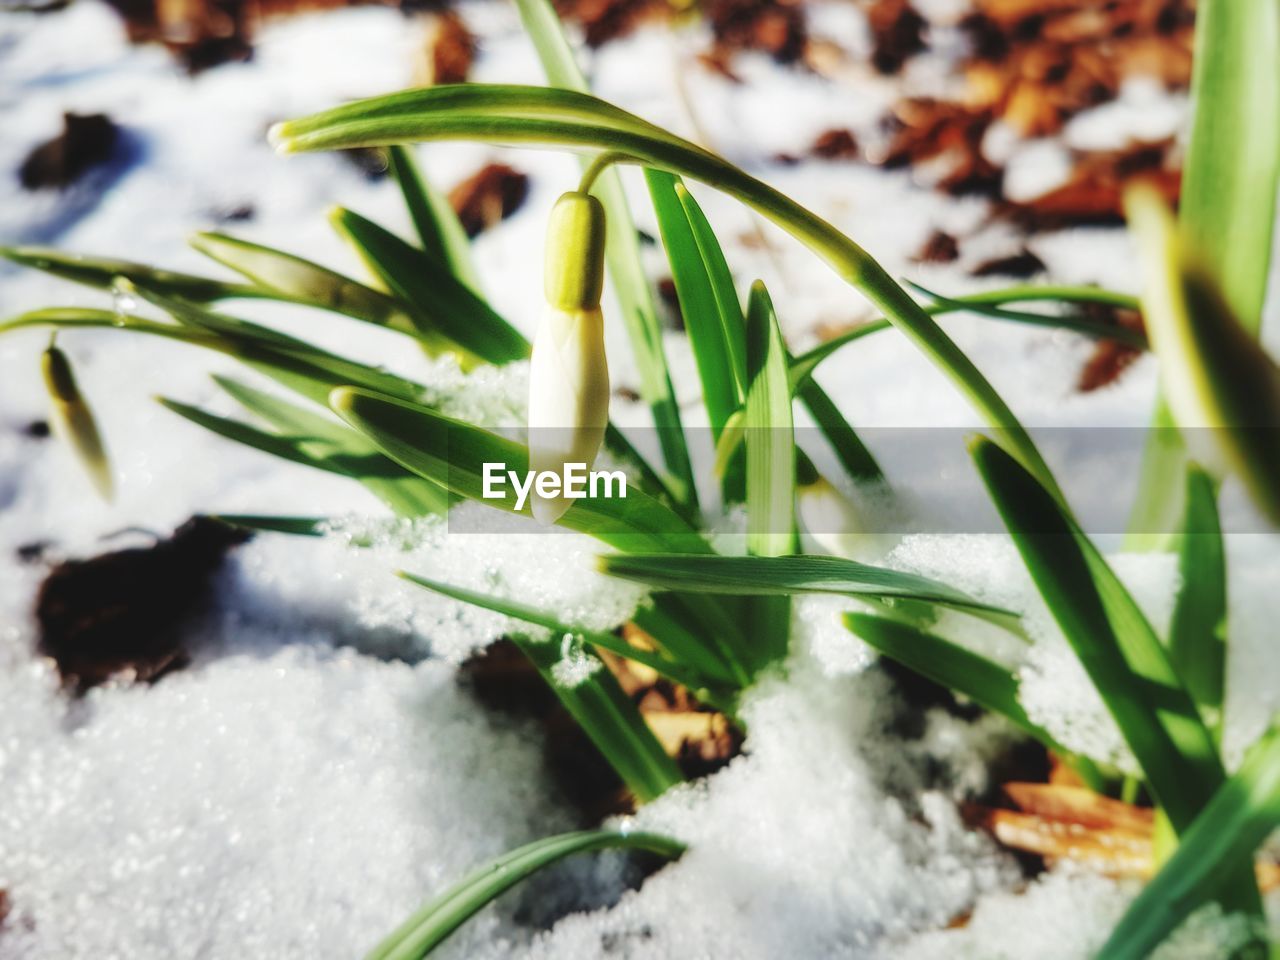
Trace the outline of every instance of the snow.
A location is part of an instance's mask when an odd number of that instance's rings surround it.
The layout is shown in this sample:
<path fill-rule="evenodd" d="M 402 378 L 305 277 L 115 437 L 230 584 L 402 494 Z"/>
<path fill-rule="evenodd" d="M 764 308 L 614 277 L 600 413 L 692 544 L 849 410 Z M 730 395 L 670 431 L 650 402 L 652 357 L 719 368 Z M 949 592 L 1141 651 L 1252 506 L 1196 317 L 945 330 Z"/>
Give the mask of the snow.
<path fill-rule="evenodd" d="M 28 722 L 6 728 L 0 758 L 5 800 L 0 815 L 0 853 L 15 912 L 0 938 L 4 957 L 357 957 L 409 915 L 427 891 L 451 882 L 483 859 L 570 823 L 545 780 L 533 731 L 494 720 L 457 687 L 452 670 L 443 662 L 386 663 L 300 636 L 279 650 L 276 630 L 258 630 L 229 617 L 208 627 L 235 648 L 155 687 L 102 688 L 73 706 L 55 694 L 47 671 L 27 667 L 4 678 L 6 710 L 22 712 Z M 492 915 L 464 931 L 455 946 L 460 957 L 501 932 L 502 922 Z M 448 829 L 422 830 L 425 821 Z"/>
<path fill-rule="evenodd" d="M 953 803 L 940 791 L 920 792 L 928 765 L 924 753 L 905 751 L 881 735 L 889 721 L 885 677 L 876 673 L 834 679 L 796 675 L 754 691 L 744 717 L 752 732 L 748 752 L 709 780 L 675 789 L 644 808 L 627 822 L 630 828 L 672 833 L 690 842 L 689 852 L 609 910 L 567 917 L 529 947 L 529 958 L 594 957 L 613 949 L 630 958 L 727 956 L 750 960 L 778 957 L 855 957 L 873 955 L 877 945 L 902 937 L 921 926 L 938 927 L 965 910 L 977 894 L 1015 881 L 1017 872 L 986 838 L 963 827 Z M 904 802 L 885 792 L 888 786 L 912 799 Z M 507 956 L 504 946 L 479 956 Z M 822 816 L 802 815 L 819 808 Z"/>
<path fill-rule="evenodd" d="M 517 624 L 394 579 L 397 568 L 544 608 L 581 627 L 610 630 L 646 599 L 644 590 L 594 573 L 597 544 L 581 536 L 523 532 L 477 507 L 460 508 L 446 523 L 389 521 L 362 488 L 215 439 L 149 402 L 155 393 L 233 413 L 207 373 L 247 374 L 222 357 L 103 330 L 61 338 L 101 422 L 120 483 L 114 504 L 98 502 L 67 450 L 20 434 L 45 408 L 37 371 L 43 333 L 0 338 L 0 695 L 10 719 L 0 734 L 0 883 L 14 909 L 0 933 L 3 960 L 195 956 L 352 957 L 367 949 L 425 899 L 495 853 L 577 824 L 543 769 L 541 732 L 483 710 L 457 682 L 456 664 Z M 690 853 L 628 893 L 618 859 L 589 860 L 466 924 L 444 951 L 454 957 L 970 957 L 1083 957 L 1099 946 L 1133 894 L 1132 887 L 1060 867 L 1025 885 L 1011 858 L 959 821 L 958 804 L 987 790 L 987 765 L 1011 740 L 999 718 L 961 719 L 934 708 L 914 734 L 898 730 L 888 679 L 838 620 L 851 601 L 797 598 L 794 661 L 745 700 L 746 751 L 723 771 L 645 806 L 626 826 L 668 832 L 690 843 Z M 183 241 L 193 229 L 218 228 L 353 272 L 359 265 L 323 221 L 335 202 L 407 232 L 399 196 L 336 156 L 274 157 L 263 136 L 271 121 L 407 85 L 420 36 L 413 21 L 387 8 L 348 9 L 269 23 L 251 60 L 185 78 L 160 48 L 128 48 L 116 17 L 95 0 L 79 0 L 62 12 L 0 20 L 0 169 L 13 170 L 30 147 L 57 132 L 61 111 L 106 111 L 125 126 L 127 160 L 65 194 L 29 194 L 0 183 L 0 237 L 214 273 Z M 900 173 L 838 163 L 772 164 L 835 126 L 872 145 L 893 84 L 847 63 L 835 82 L 745 56 L 738 86 L 695 65 L 702 27 L 644 31 L 589 57 L 600 94 L 713 147 L 829 218 L 899 274 L 951 294 L 999 284 L 965 275 L 982 258 L 1015 252 L 1021 240 L 978 200 L 939 197 Z M 875 445 L 912 512 L 881 524 L 889 565 L 946 580 L 986 601 L 1026 610 L 1029 645 L 973 617 L 948 613 L 935 628 L 1018 671 L 1026 709 L 1067 745 L 1127 763 L 1126 751 L 1005 537 L 992 531 L 934 535 L 933 494 L 962 480 L 960 473 L 921 476 L 919 451 L 901 433 L 922 427 L 955 446 L 980 420 L 907 340 L 887 331 L 848 347 L 818 370 L 818 380 Z M 75 702 L 59 694 L 49 665 L 33 660 L 31 604 L 43 569 L 13 559 L 17 546 L 47 539 L 55 556 L 85 556 L 119 544 L 126 527 L 166 532 L 195 511 L 309 514 L 337 518 L 316 541 L 262 535 L 233 554 L 219 578 L 216 606 L 188 627 L 193 664 L 152 686 L 108 685 Z M 1155 365 L 1144 357 L 1116 385 L 1082 396 L 1073 383 L 1090 346 L 1077 337 L 957 316 L 944 324 L 1030 425 L 1142 427 L 1154 396 Z M 577 174 L 575 161 L 558 153 L 439 143 L 420 152 L 429 176 L 446 187 L 498 157 L 532 176 L 524 211 L 478 240 L 476 259 L 496 308 L 528 334 L 541 304 L 541 249 L 546 211 Z M 813 344 L 817 327 L 868 319 L 871 309 L 794 241 L 703 185 L 694 185 L 740 282 L 766 279 L 794 350 Z M 1224 753 L 1233 766 L 1280 705 L 1280 671 L 1271 643 L 1279 539 L 1241 532 L 1228 538 L 1232 643 Z M 428 361 L 392 334 L 283 306 L 237 303 L 236 311 L 422 380 L 450 414 L 500 428 L 522 422 L 525 367 L 463 373 L 449 361 Z M 1003 143 L 1024 190 L 1061 178 L 1062 147 L 1112 148 L 1178 131 L 1186 101 L 1137 81 L 1118 100 L 1074 119 L 1062 143 Z M 1077 228 L 1032 239 L 1053 280 L 1135 290 L 1134 258 L 1121 231 Z M 465 2 L 463 15 L 483 37 L 477 80 L 537 82 L 537 64 L 507 5 Z M 51 303 L 101 305 L 100 294 L 0 266 L 0 305 L 5 315 Z M 1168 558 L 1117 555 L 1117 571 L 1161 630 L 1178 577 Z M 813 32 L 862 50 L 863 22 L 848 3 L 818 3 Z M 674 332 L 665 339 L 687 422 L 704 425 L 687 342 Z M 919 267 L 911 258 L 934 228 L 965 236 L 960 263 Z M 1198 916 L 1169 958 L 1211 955 L 1232 927 Z M 521 921 L 541 895 L 583 908 L 540 933 Z M 635 386 L 626 335 L 609 323 L 607 345 L 615 384 Z M 557 673 L 569 684 L 597 668 L 570 639 L 547 637 L 564 651 Z M 1126 507 L 1133 478 L 1107 474 L 1101 492 Z M 942 78 L 926 63 L 909 72 L 914 91 L 935 91 Z M 741 541 L 741 513 L 712 520 L 725 544 Z M 960 0 L 930 0 L 930 16 L 951 23 L 965 8 Z M 1248 530 L 1247 509 L 1227 494 L 1233 529 Z M 642 422 L 640 407 L 615 399 L 619 422 Z M 226 224 L 226 212 L 248 203 L 254 219 Z M 845 489 L 874 521 L 877 499 Z"/>

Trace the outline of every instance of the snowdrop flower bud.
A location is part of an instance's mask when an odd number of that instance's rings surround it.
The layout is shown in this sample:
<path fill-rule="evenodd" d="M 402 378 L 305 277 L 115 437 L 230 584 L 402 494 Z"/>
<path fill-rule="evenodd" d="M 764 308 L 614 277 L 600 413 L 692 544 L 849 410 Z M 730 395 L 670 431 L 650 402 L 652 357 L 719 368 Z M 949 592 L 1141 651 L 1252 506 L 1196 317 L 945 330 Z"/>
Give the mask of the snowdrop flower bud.
<path fill-rule="evenodd" d="M 574 192 L 563 195 L 554 206 L 549 223 L 545 272 L 546 306 L 535 338 L 530 363 L 528 415 L 530 468 L 537 475 L 551 471 L 563 477 L 565 464 L 582 464 L 590 471 L 602 442 L 608 420 L 609 383 L 600 306 L 604 272 L 605 218 L 600 202 L 587 194 Z M 531 503 L 535 518 L 544 525 L 556 522 L 573 503 L 562 495 L 543 497 L 535 488 Z"/>
<path fill-rule="evenodd" d="M 52 418 L 56 432 L 74 449 L 95 488 L 104 500 L 111 500 L 114 493 L 114 482 L 105 449 L 92 412 L 80 392 L 68 359 L 62 351 L 51 343 L 42 356 L 42 370 L 46 386 L 52 400 Z"/>
<path fill-rule="evenodd" d="M 855 505 L 823 477 L 817 476 L 814 481 L 799 487 L 797 492 L 798 512 L 806 530 L 820 546 L 833 555 L 862 562 L 869 562 L 880 559 L 887 550 L 888 538 L 881 535 L 862 532 L 863 522 Z"/>

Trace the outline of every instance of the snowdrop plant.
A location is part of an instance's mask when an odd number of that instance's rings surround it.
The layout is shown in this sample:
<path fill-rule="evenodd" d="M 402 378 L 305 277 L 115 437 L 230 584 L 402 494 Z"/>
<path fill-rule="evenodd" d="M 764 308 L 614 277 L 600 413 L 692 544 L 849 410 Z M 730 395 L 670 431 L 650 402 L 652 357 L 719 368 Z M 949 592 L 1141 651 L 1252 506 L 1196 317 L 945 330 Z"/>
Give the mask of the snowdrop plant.
<path fill-rule="evenodd" d="M 976 408 L 991 429 L 970 443 L 971 458 L 1041 595 L 1126 740 L 1162 822 L 1161 871 L 1116 930 L 1105 957 L 1143 957 L 1192 909 L 1210 900 L 1259 917 L 1252 851 L 1280 820 L 1280 736 L 1269 732 L 1232 777 L 1220 759 L 1226 575 L 1215 500 L 1225 473 L 1241 475 L 1265 512 L 1275 517 L 1275 367 L 1255 343 L 1273 223 L 1241 196 L 1246 173 L 1274 199 L 1280 144 L 1248 122 L 1250 108 L 1280 101 L 1272 70 L 1280 33 L 1274 4 L 1202 0 L 1195 85 L 1199 102 L 1180 225 L 1137 193 L 1130 204 L 1147 268 L 1146 314 L 1175 420 L 1190 429 L 1207 409 L 1223 445 L 1210 473 L 1188 463 L 1180 447 L 1151 446 L 1137 516 L 1148 522 L 1176 504 L 1185 519 L 1166 528 L 1198 532 L 1154 545 L 1177 548 L 1184 579 L 1168 638 L 1159 635 L 1081 527 L 1030 434 L 936 319 L 956 310 L 1105 337 L 1118 331 L 1072 312 L 1073 303 L 1137 306 L 1132 297 L 1091 288 L 1020 287 L 964 298 L 909 294 L 860 246 L 809 210 L 711 152 L 590 95 L 546 0 L 517 0 L 553 87 L 450 85 L 374 98 L 277 125 L 271 135 L 282 153 L 361 147 L 386 148 L 418 237 L 412 243 L 351 211 L 337 210 L 331 220 L 374 278 L 364 283 L 282 251 L 213 233 L 196 236 L 194 246 L 243 278 L 235 282 L 47 250 L 5 249 L 7 258 L 101 289 L 134 291 L 168 320 L 115 309 L 50 308 L 16 316 L 0 329 L 106 327 L 163 337 L 229 354 L 297 396 L 292 400 L 227 377 L 217 381 L 257 422 L 230 419 L 169 399 L 169 409 L 232 440 L 360 482 L 400 516 L 442 515 L 466 499 L 596 537 L 604 573 L 649 585 L 654 597 L 633 616 L 651 646 L 565 621 L 554 611 L 404 571 L 411 583 L 530 625 L 530 635 L 514 637 L 639 803 L 655 799 L 682 777 L 610 670 L 597 670 L 572 687 L 554 682 L 559 645 L 537 639 L 547 631 L 646 666 L 733 718 L 741 694 L 788 656 L 792 596 L 829 593 L 850 599 L 845 625 L 872 648 L 997 713 L 1062 757 L 1094 790 L 1118 790 L 1116 771 L 1059 743 L 1022 708 L 1017 673 L 950 637 L 938 626 L 942 610 L 985 619 L 1020 636 L 1019 611 L 990 606 L 945 583 L 857 561 L 857 520 L 794 437 L 793 405 L 807 407 L 848 480 L 890 485 L 868 447 L 812 376 L 827 357 L 864 337 L 893 328 L 911 340 Z M 407 144 L 449 139 L 559 147 L 585 154 L 583 183 L 554 207 L 546 252 L 546 307 L 533 346 L 483 298 L 460 224 L 417 168 Z M 528 445 L 441 413 L 418 383 L 213 308 L 243 298 L 288 301 L 397 331 L 431 355 L 453 353 L 465 368 L 531 359 Z M 686 177 L 731 195 L 793 235 L 885 314 L 882 318 L 796 357 L 786 348 L 768 291 L 757 282 L 742 300 L 713 229 L 684 182 Z M 721 500 L 746 508 L 745 551 L 718 552 L 707 532 L 630 212 L 614 166 L 642 166 L 681 305 L 716 449 Z M 565 855 L 614 845 L 679 856 L 680 840 L 608 829 L 548 838 L 505 855 L 435 898 L 373 950 L 372 958 L 420 958 L 511 884 Z M 660 444 L 661 462 L 650 463 L 607 418 L 608 380 L 599 300 L 607 266 Z M 626 497 L 539 498 L 485 497 L 485 464 L 499 462 L 518 472 L 592 463 L 602 445 L 629 469 Z M 227 517 L 250 528 L 307 534 L 321 525 L 308 517 Z M 849 527 L 819 541 L 829 553 L 805 552 L 804 518 L 845 518 Z M 1226 236 L 1244 237 L 1231 258 L 1169 254 Z M 1221 168 L 1226 156 L 1231 202 L 1215 206 L 1205 165 Z M 1065 313 L 1027 309 L 1037 300 L 1064 304 Z"/>

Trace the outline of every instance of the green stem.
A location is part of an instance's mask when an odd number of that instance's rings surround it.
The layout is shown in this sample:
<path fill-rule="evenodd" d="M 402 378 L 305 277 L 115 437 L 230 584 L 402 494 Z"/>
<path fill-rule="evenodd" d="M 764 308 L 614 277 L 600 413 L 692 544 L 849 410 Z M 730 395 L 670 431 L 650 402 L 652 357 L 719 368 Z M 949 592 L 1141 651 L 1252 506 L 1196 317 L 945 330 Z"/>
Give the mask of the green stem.
<path fill-rule="evenodd" d="M 981 372 L 919 304 L 914 301 L 864 249 L 824 219 L 724 159 L 639 118 L 587 95 L 561 90 L 469 84 L 398 94 L 341 107 L 323 114 L 277 125 L 270 135 L 284 153 L 352 146 L 381 146 L 411 140 L 458 139 L 510 144 L 537 143 L 625 153 L 633 162 L 653 166 L 697 180 L 739 200 L 796 237 L 877 307 L 940 368 L 996 431 L 999 441 L 1061 501 L 1061 492 L 1029 434 Z"/>
<path fill-rule="evenodd" d="M 933 317 L 959 312 L 967 307 L 1004 306 L 1011 304 L 1043 301 L 1102 305 L 1137 310 L 1139 306 L 1138 299 L 1129 295 L 1094 287 L 1060 286 L 1015 286 L 951 298 L 922 306 L 923 311 Z M 798 391 L 817 366 L 829 356 L 850 343 L 894 326 L 889 320 L 882 317 L 865 322 L 843 334 L 822 343 L 792 359 L 792 388 Z M 998 317 L 1017 322 L 1027 322 L 1024 314 Z M 1105 330 L 1088 331 L 1092 335 L 1102 335 Z M 1057 319 L 1046 315 L 1044 319 L 1047 324 Z"/>
<path fill-rule="evenodd" d="M 589 193 L 600 175 L 610 166 L 616 163 L 635 162 L 633 158 L 629 158 L 624 154 L 613 152 L 605 152 L 594 158 L 585 168 L 579 183 L 578 192 L 585 194 Z"/>

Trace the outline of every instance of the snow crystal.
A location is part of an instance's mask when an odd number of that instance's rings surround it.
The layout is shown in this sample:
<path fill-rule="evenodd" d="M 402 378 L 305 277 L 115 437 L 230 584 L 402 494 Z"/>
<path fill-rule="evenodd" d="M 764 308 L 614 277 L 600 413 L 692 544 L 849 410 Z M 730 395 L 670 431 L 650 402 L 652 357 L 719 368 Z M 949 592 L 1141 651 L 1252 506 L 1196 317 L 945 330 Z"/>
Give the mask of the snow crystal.
<path fill-rule="evenodd" d="M 561 658 L 552 666 L 551 671 L 554 681 L 562 687 L 573 688 L 580 685 L 604 667 L 603 662 L 586 650 L 580 637 L 565 633 L 561 645 Z"/>
<path fill-rule="evenodd" d="M 995 893 L 984 898 L 966 924 L 956 929 L 930 932 L 910 938 L 887 956 L 892 960 L 1022 960 L 1029 956 L 1042 960 L 1075 960 L 1095 956 L 1125 912 L 1138 886 L 1131 882 L 1120 882 L 1062 865 L 1023 889 Z M 1230 956 L 1248 941 L 1252 932 L 1248 919 L 1239 915 L 1224 916 L 1215 903 L 1194 912 L 1170 939 L 1152 954 L 1152 960 L 1198 960 Z"/>
<path fill-rule="evenodd" d="M 875 654 L 844 626 L 842 615 L 859 606 L 845 597 L 814 595 L 794 597 L 792 603 L 792 648 L 804 650 L 831 676 L 858 673 L 874 662 Z"/>
<path fill-rule="evenodd" d="M 967 911 L 982 892 L 1011 883 L 1017 872 L 987 838 L 964 827 L 950 798 L 926 788 L 922 768 L 885 737 L 886 679 L 875 671 L 854 677 L 824 678 L 800 660 L 786 682 L 767 682 L 750 695 L 742 713 L 750 731 L 743 756 L 708 781 L 675 789 L 628 819 L 631 828 L 671 834 L 691 844 L 688 852 L 610 910 L 567 917 L 531 945 L 528 958 L 586 957 L 614 951 L 637 960 L 678 955 L 739 958 L 878 956 L 884 944 L 921 926 L 938 926 Z M 886 792 L 886 771 L 896 771 L 892 792 Z M 505 956 L 500 949 L 477 956 Z"/>
<path fill-rule="evenodd" d="M 29 722 L 6 726 L 0 745 L 0 887 L 8 890 L 13 912 L 0 939 L 0 953 L 7 957 L 93 958 L 111 955 L 160 960 L 178 956 L 349 957 L 363 955 L 427 896 L 488 857 L 569 824 L 545 778 L 529 732 L 491 719 L 458 687 L 447 665 L 383 663 L 347 652 L 310 651 L 296 646 L 273 654 L 228 656 L 155 685 L 103 687 L 71 707 L 55 698 L 47 670 L 25 671 L 4 678 L 5 709 L 23 709 Z M 459 957 L 511 925 L 493 911 L 462 931 L 453 946 Z"/>
<path fill-rule="evenodd" d="M 1019 698 L 1031 719 L 1069 748 L 1134 772 L 1137 766 L 1107 709 L 1035 587 L 1015 547 L 1007 536 L 908 536 L 887 560 L 889 565 L 938 579 L 989 603 L 1022 613 L 1021 624 L 1028 642 L 988 622 L 960 613 L 946 613 L 934 631 L 1016 670 L 1020 680 Z M 1166 635 L 1175 594 L 1180 585 L 1175 555 L 1158 553 L 1139 555 L 1117 554 L 1106 558 L 1160 636 Z"/>
<path fill-rule="evenodd" d="M 457 662 L 506 633 L 517 632 L 538 640 L 550 638 L 547 629 L 429 592 L 420 586 L 391 577 L 396 570 L 530 606 L 586 630 L 609 631 L 630 617 L 648 593 L 642 585 L 603 576 L 595 570 L 596 556 L 607 549 L 584 535 L 548 532 L 529 519 L 526 533 L 511 532 L 510 519 L 477 502 L 456 505 L 449 517 L 406 520 L 347 517 L 329 525 L 329 539 L 350 553 L 342 575 L 355 581 L 351 607 L 363 626 L 390 629 L 418 638 L 436 656 Z M 499 524 L 486 531 L 485 523 Z"/>

